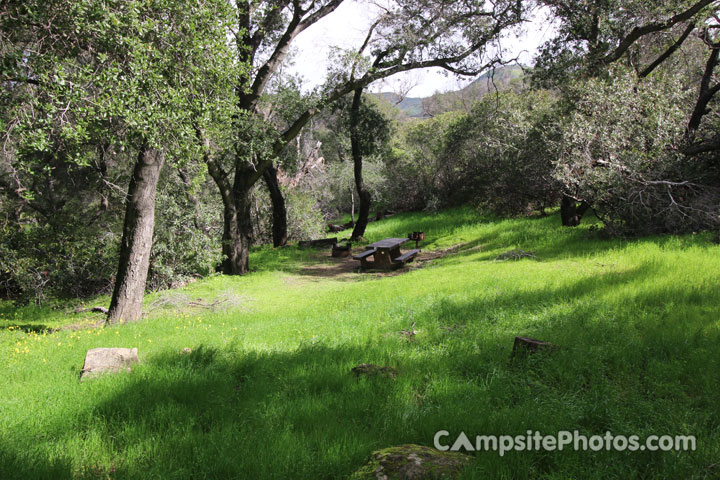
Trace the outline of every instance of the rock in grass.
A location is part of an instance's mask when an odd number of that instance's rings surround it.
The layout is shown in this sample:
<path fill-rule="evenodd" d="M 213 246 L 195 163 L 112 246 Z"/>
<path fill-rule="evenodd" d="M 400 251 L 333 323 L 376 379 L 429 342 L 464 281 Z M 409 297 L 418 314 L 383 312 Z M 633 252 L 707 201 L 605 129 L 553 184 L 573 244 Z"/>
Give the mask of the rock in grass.
<path fill-rule="evenodd" d="M 373 364 L 366 364 L 364 363 L 351 369 L 352 373 L 359 377 L 363 375 L 371 376 L 376 375 L 384 375 L 393 378 L 397 378 L 397 371 L 392 367 L 375 365 Z"/>
<path fill-rule="evenodd" d="M 353 474 L 349 479 L 354 480 L 383 480 L 401 479 L 405 480 L 448 479 L 455 478 L 466 465 L 470 462 L 471 458 L 467 455 L 455 452 L 442 452 L 429 447 L 411 444 L 383 449 L 373 452 L 368 463 Z"/>
<path fill-rule="evenodd" d="M 81 381 L 90 378 L 106 373 L 114 373 L 122 371 L 129 371 L 133 364 L 139 363 L 138 352 L 137 348 L 98 348 L 92 349 L 87 352 L 84 365 L 82 370 Z"/>

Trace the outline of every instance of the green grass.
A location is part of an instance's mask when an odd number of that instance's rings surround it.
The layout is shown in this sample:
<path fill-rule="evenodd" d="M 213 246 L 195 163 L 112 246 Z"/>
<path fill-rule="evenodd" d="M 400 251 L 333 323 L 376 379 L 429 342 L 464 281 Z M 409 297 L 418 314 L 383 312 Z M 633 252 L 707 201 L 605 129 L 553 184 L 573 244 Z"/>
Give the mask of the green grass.
<path fill-rule="evenodd" d="M 304 274 L 303 268 L 319 261 L 311 250 L 258 248 L 250 258 L 255 271 L 244 278 L 213 277 L 174 291 L 149 295 L 145 304 L 173 295 L 206 301 L 234 294 L 237 306 L 223 313 L 197 309 L 155 309 L 141 323 L 42 334 L 44 328 L 81 322 L 85 316 L 65 313 L 63 306 L 41 309 L 0 304 L 0 478 L 269 478 L 344 478 L 359 468 L 374 449 L 407 443 L 432 444 L 436 430 L 477 435 L 578 430 L 585 434 L 696 435 L 698 449 L 693 452 L 513 452 L 501 457 L 491 452 L 478 452 L 463 478 L 720 478 L 720 250 L 706 235 L 618 240 L 600 240 L 587 226 L 562 230 L 557 217 L 501 221 L 483 217 L 466 208 L 439 213 L 398 215 L 369 225 L 368 242 L 423 229 L 429 239 L 420 248 L 439 251 L 460 244 L 458 252 L 400 276 L 382 277 L 372 274 L 323 278 Z M 78 382 L 86 349 L 138 346 L 142 364 L 129 373 Z M 562 346 L 559 350 L 510 363 L 509 357 L 515 335 L 533 336 Z M 398 378 L 357 379 L 348 371 L 362 362 L 389 365 L 399 370 Z M 495 256 L 513 248 L 535 251 L 538 260 L 495 262 Z M 396 333 L 414 321 L 418 332 L 413 343 Z M 194 349 L 191 355 L 178 354 L 185 346 Z"/>

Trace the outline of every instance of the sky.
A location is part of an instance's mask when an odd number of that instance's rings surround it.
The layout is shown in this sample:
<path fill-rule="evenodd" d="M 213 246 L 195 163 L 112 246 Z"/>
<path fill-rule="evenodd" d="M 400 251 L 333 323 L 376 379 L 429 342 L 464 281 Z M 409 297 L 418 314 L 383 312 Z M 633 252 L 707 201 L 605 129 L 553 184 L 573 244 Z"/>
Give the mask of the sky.
<path fill-rule="evenodd" d="M 370 3 L 366 1 L 350 0 L 342 3 L 336 10 L 313 25 L 299 35 L 295 41 L 294 63 L 289 70 L 304 77 L 306 87 L 310 89 L 324 82 L 332 45 L 347 48 L 358 47 L 364 39 L 372 15 Z M 459 78 L 454 75 L 449 75 L 438 68 L 412 71 L 371 85 L 370 91 L 401 91 L 415 85 L 406 95 L 413 97 L 426 97 L 438 92 L 457 90 L 472 82 L 472 78 Z M 538 13 L 532 22 L 524 26 L 525 33 L 519 36 L 505 39 L 502 44 L 512 58 L 518 54 L 522 64 L 529 65 L 537 48 L 552 36 L 553 30 L 546 17 Z"/>

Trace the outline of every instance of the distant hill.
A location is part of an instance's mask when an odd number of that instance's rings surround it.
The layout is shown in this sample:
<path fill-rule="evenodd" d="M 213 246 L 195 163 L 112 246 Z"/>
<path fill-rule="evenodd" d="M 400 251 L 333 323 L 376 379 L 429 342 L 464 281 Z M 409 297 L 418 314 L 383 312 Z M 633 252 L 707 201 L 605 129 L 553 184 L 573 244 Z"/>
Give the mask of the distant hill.
<path fill-rule="evenodd" d="M 429 97 L 420 98 L 416 97 L 405 97 L 398 103 L 400 96 L 392 92 L 382 92 L 374 95 L 399 109 L 409 118 L 424 118 L 448 111 L 467 109 L 470 104 L 480 99 L 486 94 L 496 88 L 501 91 L 509 88 L 523 78 L 523 69 L 519 66 L 498 67 L 493 71 L 486 72 L 461 90 L 435 94 Z"/>
<path fill-rule="evenodd" d="M 469 88 L 473 85 L 482 83 L 487 84 L 488 82 L 492 85 L 493 80 L 497 86 L 506 85 L 513 80 L 522 78 L 524 74 L 523 69 L 519 66 L 516 65 L 512 66 L 506 66 L 497 68 L 493 71 L 489 71 L 479 76 L 476 80 L 462 90 Z"/>
<path fill-rule="evenodd" d="M 422 104 L 423 98 L 409 97 L 405 97 L 398 103 L 401 97 L 397 94 L 392 92 L 382 92 L 375 95 L 392 104 L 402 111 L 409 117 L 413 117 L 414 118 L 423 116 Z"/>

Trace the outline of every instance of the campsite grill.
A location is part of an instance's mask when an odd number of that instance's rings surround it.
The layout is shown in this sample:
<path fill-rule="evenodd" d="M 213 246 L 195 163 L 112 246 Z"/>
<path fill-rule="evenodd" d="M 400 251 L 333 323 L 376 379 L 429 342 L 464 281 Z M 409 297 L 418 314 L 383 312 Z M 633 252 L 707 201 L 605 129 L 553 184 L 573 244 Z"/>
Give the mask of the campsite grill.
<path fill-rule="evenodd" d="M 423 232 L 414 232 L 408 234 L 408 239 L 416 242 L 416 249 L 418 246 L 419 241 L 424 241 L 425 239 L 425 233 Z"/>

